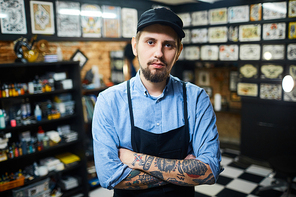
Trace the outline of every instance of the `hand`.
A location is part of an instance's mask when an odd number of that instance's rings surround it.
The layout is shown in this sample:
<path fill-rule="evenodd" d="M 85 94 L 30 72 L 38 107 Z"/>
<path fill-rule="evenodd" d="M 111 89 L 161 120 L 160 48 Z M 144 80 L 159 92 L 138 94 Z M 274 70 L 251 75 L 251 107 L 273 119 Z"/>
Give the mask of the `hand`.
<path fill-rule="evenodd" d="M 196 157 L 192 154 L 190 154 L 186 156 L 185 159 L 195 159 Z"/>
<path fill-rule="evenodd" d="M 124 148 L 119 148 L 119 153 L 118 151 L 119 156 L 118 154 L 120 161 L 121 159 L 121 162 L 127 165 L 131 168 L 132 168 L 131 162 L 132 163 L 135 152 L 132 151 Z"/>

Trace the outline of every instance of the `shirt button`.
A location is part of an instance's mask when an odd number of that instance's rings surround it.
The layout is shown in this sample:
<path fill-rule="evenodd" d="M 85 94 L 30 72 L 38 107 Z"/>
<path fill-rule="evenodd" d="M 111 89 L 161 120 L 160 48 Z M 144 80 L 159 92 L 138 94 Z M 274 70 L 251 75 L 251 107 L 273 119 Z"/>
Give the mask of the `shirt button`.
<path fill-rule="evenodd" d="M 157 126 L 161 125 L 159 124 L 161 123 L 156 123 Z"/>

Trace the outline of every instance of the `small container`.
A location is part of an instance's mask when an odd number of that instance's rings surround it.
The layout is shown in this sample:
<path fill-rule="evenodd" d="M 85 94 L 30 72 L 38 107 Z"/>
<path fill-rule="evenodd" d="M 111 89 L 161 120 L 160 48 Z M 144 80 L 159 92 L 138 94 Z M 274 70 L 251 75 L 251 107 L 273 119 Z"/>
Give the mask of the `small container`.
<path fill-rule="evenodd" d="M 40 108 L 39 105 L 36 105 L 34 113 L 35 117 L 35 118 L 37 121 L 41 121 L 42 117 L 42 113 Z"/>

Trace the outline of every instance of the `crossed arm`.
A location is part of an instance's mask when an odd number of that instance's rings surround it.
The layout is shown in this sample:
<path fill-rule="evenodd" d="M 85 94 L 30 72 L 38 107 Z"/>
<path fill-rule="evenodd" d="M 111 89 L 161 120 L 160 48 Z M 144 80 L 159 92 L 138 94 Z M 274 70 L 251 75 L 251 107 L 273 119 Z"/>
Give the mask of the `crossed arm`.
<path fill-rule="evenodd" d="M 214 177 L 210 168 L 207 164 L 195 159 L 195 156 L 189 155 L 183 160 L 161 158 L 140 153 L 136 153 L 126 149 L 120 148 L 119 151 L 119 157 L 121 161 L 129 167 L 133 169 L 129 175 L 114 188 L 121 189 L 131 189 L 129 190 L 144 189 L 164 185 L 170 183 L 182 186 L 193 186 L 203 184 L 212 184 L 215 182 Z"/>

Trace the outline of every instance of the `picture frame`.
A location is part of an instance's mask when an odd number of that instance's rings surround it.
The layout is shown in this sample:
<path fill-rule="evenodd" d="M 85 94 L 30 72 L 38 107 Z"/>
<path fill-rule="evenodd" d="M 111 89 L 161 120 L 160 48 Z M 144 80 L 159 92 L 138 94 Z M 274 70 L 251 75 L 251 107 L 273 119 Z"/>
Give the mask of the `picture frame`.
<path fill-rule="evenodd" d="M 250 21 L 261 21 L 262 19 L 262 4 L 260 3 L 256 4 L 251 4 L 250 7 Z"/>
<path fill-rule="evenodd" d="M 193 26 L 208 25 L 208 11 L 206 10 L 204 11 L 200 11 L 192 12 L 191 15 L 191 25 Z"/>
<path fill-rule="evenodd" d="M 191 41 L 191 31 L 189 29 L 185 29 L 183 30 L 185 34 L 185 36 L 182 40 L 182 43 L 185 44 L 189 44 Z"/>
<path fill-rule="evenodd" d="M 296 22 L 289 22 L 289 31 L 288 35 L 289 39 L 296 39 L 296 29 L 295 31 L 296 26 Z"/>
<path fill-rule="evenodd" d="M 262 64 L 261 67 L 260 72 L 261 70 L 261 77 L 259 78 L 264 79 L 282 79 L 283 75 L 284 67 L 282 65 L 268 64 Z"/>
<path fill-rule="evenodd" d="M 250 79 L 254 79 L 258 78 L 259 72 L 258 66 L 259 67 L 257 64 L 245 63 L 247 64 L 243 64 L 239 65 L 239 78 Z"/>
<path fill-rule="evenodd" d="M 261 48 L 260 44 L 244 44 L 240 45 L 240 59 L 243 60 L 260 60 L 260 52 Z"/>
<path fill-rule="evenodd" d="M 263 20 L 267 20 L 276 19 L 284 18 L 286 17 L 287 9 L 287 5 L 286 1 L 282 1 L 284 2 L 280 2 L 264 3 L 262 4 L 263 8 Z"/>
<path fill-rule="evenodd" d="M 223 61 L 234 61 L 238 60 L 238 53 L 239 55 L 238 51 L 239 51 L 238 45 L 220 45 L 219 48 L 219 59 Z"/>
<path fill-rule="evenodd" d="M 210 27 L 208 30 L 208 37 L 209 43 L 228 42 L 227 41 L 228 30 L 227 26 L 221 26 L 217 27 Z"/>
<path fill-rule="evenodd" d="M 288 44 L 287 47 L 287 59 L 290 60 L 296 60 L 296 44 Z"/>
<path fill-rule="evenodd" d="M 237 93 L 239 96 L 243 96 L 256 97 L 258 96 L 258 84 L 254 83 L 245 83 L 239 82 L 237 85 Z"/>
<path fill-rule="evenodd" d="M 201 60 L 218 60 L 218 55 L 219 49 L 217 45 L 202 45 L 201 48 Z"/>
<path fill-rule="evenodd" d="M 218 24 L 226 24 L 227 22 L 227 8 L 218 8 L 216 9 L 210 9 L 209 12 L 209 22 L 211 25 Z"/>
<path fill-rule="evenodd" d="M 81 51 L 78 49 L 77 49 L 75 53 L 74 53 L 70 59 L 72 61 L 79 61 L 79 65 L 81 69 L 82 69 L 87 62 L 88 60 L 87 56 Z"/>
<path fill-rule="evenodd" d="M 286 31 L 286 23 L 282 22 L 283 23 L 271 23 L 263 24 L 263 28 L 262 39 L 265 40 L 285 39 Z"/>
<path fill-rule="evenodd" d="M 102 21 L 102 17 L 94 13 L 101 13 L 102 11 L 100 6 L 93 4 L 82 4 L 81 7 L 81 21 L 82 35 L 83 37 L 98 38 L 102 37 L 102 26 L 103 28 Z M 88 14 L 86 13 L 92 13 L 92 17 Z M 89 23 L 89 21 L 94 21 L 91 23 Z"/>
<path fill-rule="evenodd" d="M 189 27 L 191 24 L 191 17 L 190 13 L 178 13 L 177 15 L 180 17 L 183 23 L 183 27 Z"/>
<path fill-rule="evenodd" d="M 247 25 L 240 25 L 239 28 L 239 41 L 243 42 L 250 41 L 260 41 L 261 39 L 261 24 L 249 24 Z"/>
<path fill-rule="evenodd" d="M 273 44 L 268 44 L 266 45 L 262 45 L 262 59 L 265 60 L 269 61 L 270 60 L 283 60 L 285 57 L 285 45 L 283 44 L 277 44 L 271 45 Z"/>
<path fill-rule="evenodd" d="M 197 29 L 192 29 L 191 32 L 191 42 L 194 43 L 204 43 L 208 42 L 208 29 L 206 28 L 199 28 Z"/>
<path fill-rule="evenodd" d="M 121 36 L 121 7 L 117 6 L 111 6 L 103 5 L 102 8 L 103 22 L 103 37 L 118 38 L 122 37 Z M 107 17 L 107 14 L 108 15 L 112 15 L 112 17 Z M 105 14 L 106 16 L 104 16 Z"/>
<path fill-rule="evenodd" d="M 288 16 L 289 18 L 296 17 L 296 0 L 289 0 L 289 5 Z"/>
<path fill-rule="evenodd" d="M 282 93 L 282 89 L 281 84 L 273 84 L 261 83 L 260 86 L 260 97 L 261 99 L 276 100 L 281 100 Z"/>
<path fill-rule="evenodd" d="M 197 46 L 188 46 L 184 47 L 184 56 L 185 60 L 199 60 L 200 58 L 200 48 Z"/>
<path fill-rule="evenodd" d="M 228 40 L 234 42 L 238 42 L 239 36 L 239 27 L 237 26 L 229 26 L 228 31 Z"/>
<path fill-rule="evenodd" d="M 131 38 L 136 35 L 137 29 L 136 29 L 138 21 L 138 13 L 137 9 L 129 8 L 123 8 L 121 9 L 122 19 L 122 37 L 127 38 Z"/>
<path fill-rule="evenodd" d="M 228 23 L 232 23 L 247 22 L 249 21 L 249 7 L 248 5 L 244 5 L 242 6 L 233 6 L 228 8 Z"/>

